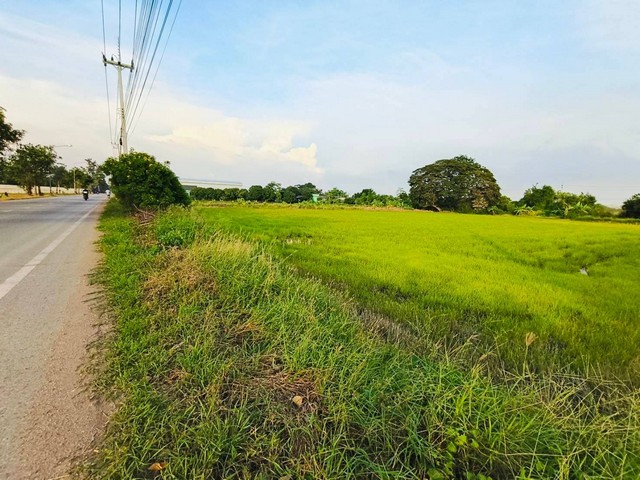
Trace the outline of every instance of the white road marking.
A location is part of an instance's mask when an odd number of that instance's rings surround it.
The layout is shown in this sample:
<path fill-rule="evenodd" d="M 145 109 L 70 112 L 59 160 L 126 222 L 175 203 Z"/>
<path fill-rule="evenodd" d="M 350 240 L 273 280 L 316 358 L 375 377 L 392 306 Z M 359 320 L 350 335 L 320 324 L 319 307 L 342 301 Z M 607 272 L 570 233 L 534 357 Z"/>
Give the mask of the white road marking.
<path fill-rule="evenodd" d="M 17 285 L 39 264 L 61 243 L 65 240 L 66 237 L 72 233 L 75 228 L 99 205 L 95 205 L 79 219 L 39 253 L 21 268 L 17 272 L 0 284 L 0 300 L 12 290 Z"/>

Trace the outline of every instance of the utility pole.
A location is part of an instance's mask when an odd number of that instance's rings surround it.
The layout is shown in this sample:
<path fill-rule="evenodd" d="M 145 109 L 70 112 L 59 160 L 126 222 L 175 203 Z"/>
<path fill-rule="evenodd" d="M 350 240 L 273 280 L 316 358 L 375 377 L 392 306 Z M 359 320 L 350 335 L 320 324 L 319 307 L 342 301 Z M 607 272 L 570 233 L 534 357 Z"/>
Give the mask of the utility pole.
<path fill-rule="evenodd" d="M 133 59 L 131 64 L 123 64 L 119 59 L 115 61 L 112 55 L 111 60 L 107 59 L 103 52 L 103 62 L 106 67 L 107 64 L 115 66 L 118 72 L 118 83 L 119 99 L 121 120 L 119 144 L 118 149 L 118 155 L 120 156 L 124 153 L 128 153 L 128 146 L 126 124 L 126 116 L 124 100 L 124 95 L 122 79 L 122 69 L 134 70 Z"/>

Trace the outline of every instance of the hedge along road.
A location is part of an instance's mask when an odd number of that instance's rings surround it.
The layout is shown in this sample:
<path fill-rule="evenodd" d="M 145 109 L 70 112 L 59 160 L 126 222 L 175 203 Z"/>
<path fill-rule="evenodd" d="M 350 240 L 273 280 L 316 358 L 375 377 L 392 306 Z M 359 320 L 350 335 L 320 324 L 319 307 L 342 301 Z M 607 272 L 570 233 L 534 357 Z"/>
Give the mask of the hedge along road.
<path fill-rule="evenodd" d="M 87 275 L 95 265 L 98 257 L 93 244 L 98 236 L 95 226 L 106 196 L 93 194 L 86 202 L 81 196 L 48 198 L 0 204 L 0 363 L 0 479 L 36 478 L 54 478 L 66 473 L 74 459 L 83 454 L 102 429 L 104 416 L 99 405 L 92 403 L 85 389 L 79 368 L 85 359 L 87 345 L 96 333 L 96 318 L 87 301 L 92 290 L 89 286 Z"/>

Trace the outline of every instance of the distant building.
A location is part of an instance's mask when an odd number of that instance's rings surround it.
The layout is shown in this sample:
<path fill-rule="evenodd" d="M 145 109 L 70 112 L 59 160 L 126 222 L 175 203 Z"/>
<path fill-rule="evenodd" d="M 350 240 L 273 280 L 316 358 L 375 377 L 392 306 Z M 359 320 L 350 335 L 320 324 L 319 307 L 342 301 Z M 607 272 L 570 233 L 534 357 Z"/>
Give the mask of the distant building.
<path fill-rule="evenodd" d="M 234 188 L 242 188 L 242 182 L 224 181 L 205 180 L 193 179 L 186 179 L 180 178 L 179 180 L 182 185 L 189 194 L 194 187 L 207 188 L 221 189 Z"/>

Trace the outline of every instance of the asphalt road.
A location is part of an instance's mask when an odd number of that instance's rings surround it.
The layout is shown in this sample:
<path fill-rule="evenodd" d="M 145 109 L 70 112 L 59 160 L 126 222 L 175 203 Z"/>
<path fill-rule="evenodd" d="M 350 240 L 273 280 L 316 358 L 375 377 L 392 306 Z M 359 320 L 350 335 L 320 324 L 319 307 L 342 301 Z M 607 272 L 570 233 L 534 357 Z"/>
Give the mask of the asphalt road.
<path fill-rule="evenodd" d="M 83 388 L 78 367 L 82 365 L 88 343 L 95 333 L 96 315 L 86 303 L 91 290 L 86 277 L 97 261 L 94 243 L 97 238 L 96 223 L 106 195 L 92 195 L 87 202 L 79 195 L 74 196 L 3 202 L 0 206 L 0 479 L 51 478 L 64 473 L 72 457 L 88 446 L 100 423 L 100 415 Z"/>

